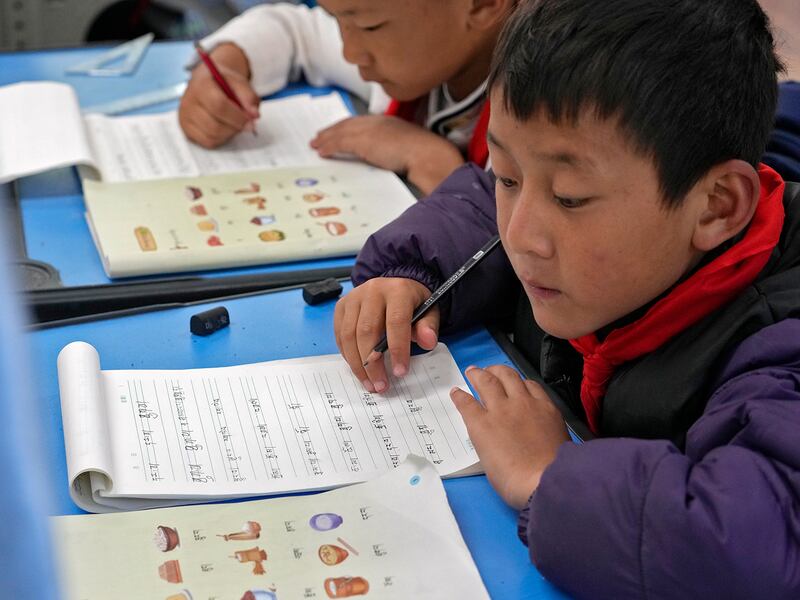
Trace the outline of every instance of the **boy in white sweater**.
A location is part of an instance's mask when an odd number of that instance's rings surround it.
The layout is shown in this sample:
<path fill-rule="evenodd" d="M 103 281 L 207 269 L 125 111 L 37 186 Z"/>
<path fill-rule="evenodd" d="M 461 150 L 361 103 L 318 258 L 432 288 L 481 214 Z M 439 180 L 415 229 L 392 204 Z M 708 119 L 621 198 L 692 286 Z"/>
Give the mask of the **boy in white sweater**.
<path fill-rule="evenodd" d="M 348 119 L 320 132 L 311 144 L 323 157 L 349 153 L 377 166 L 403 174 L 426 195 L 466 159 L 485 166 L 487 156 L 485 134 L 489 113 L 484 89 L 492 52 L 503 23 L 517 0 L 321 0 L 316 8 L 285 4 L 258 6 L 241 14 L 202 42 L 244 105 L 242 111 L 219 90 L 205 66 L 197 64 L 179 109 L 180 124 L 189 138 L 204 147 L 216 147 L 251 125 L 258 116 L 259 97 L 276 91 L 302 76 L 311 85 L 337 85 L 367 101 L 369 114 Z"/>

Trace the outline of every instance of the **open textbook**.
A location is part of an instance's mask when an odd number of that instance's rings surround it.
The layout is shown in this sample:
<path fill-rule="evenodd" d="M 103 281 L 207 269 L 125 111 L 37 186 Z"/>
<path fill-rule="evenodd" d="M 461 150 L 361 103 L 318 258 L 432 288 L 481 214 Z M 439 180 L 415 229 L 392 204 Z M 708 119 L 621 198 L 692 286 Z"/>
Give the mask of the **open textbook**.
<path fill-rule="evenodd" d="M 432 352 L 411 358 L 409 375 L 390 380 L 390 392 L 377 396 L 364 390 L 340 355 L 327 355 L 227 367 L 183 370 L 140 370 L 102 371 L 96 349 L 83 342 L 72 342 L 58 356 L 58 374 L 70 494 L 78 506 L 90 512 L 108 512 L 225 498 L 263 495 L 328 488 L 368 480 L 399 465 L 409 452 L 428 458 L 442 476 L 479 472 L 478 459 L 459 414 L 448 397 L 450 388 L 467 385 L 446 346 L 440 343 Z"/>
<path fill-rule="evenodd" d="M 199 177 L 118 183 L 83 181 L 87 219 L 106 272 L 111 278 L 251 265 L 356 254 L 370 234 L 394 219 L 415 202 L 413 195 L 395 174 L 360 163 L 340 161 L 333 165 L 249 171 Z"/>
<path fill-rule="evenodd" d="M 350 113 L 338 93 L 321 96 L 300 95 L 262 102 L 257 137 L 246 131 L 215 150 L 207 150 L 188 141 L 180 128 L 176 111 L 134 116 L 110 117 L 99 114 L 82 114 L 75 91 L 70 85 L 54 82 L 24 82 L 0 88 L 0 183 L 53 168 L 75 165 L 82 167 L 82 175 L 108 182 L 133 181 L 181 177 L 287 166 L 328 164 L 334 161 L 320 158 L 308 145 L 319 130 L 347 117 Z"/>
<path fill-rule="evenodd" d="M 436 470 L 420 457 L 411 457 L 393 470 L 372 481 L 317 495 L 224 504 L 163 509 L 119 514 L 52 517 L 51 526 L 58 550 L 65 600 L 138 599 L 199 600 L 210 598 L 237 600 L 290 600 L 306 598 L 365 598 L 431 600 L 454 598 L 461 600 L 483 600 L 489 597 L 452 514 Z"/>

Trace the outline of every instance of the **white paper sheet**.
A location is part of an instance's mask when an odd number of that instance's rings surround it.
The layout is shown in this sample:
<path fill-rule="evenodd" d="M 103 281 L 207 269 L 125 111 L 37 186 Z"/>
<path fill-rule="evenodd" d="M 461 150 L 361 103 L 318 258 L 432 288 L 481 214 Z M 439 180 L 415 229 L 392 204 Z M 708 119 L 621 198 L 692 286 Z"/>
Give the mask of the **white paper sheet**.
<path fill-rule="evenodd" d="M 339 354 L 220 368 L 177 371 L 97 371 L 94 377 L 88 373 L 98 363 L 95 349 L 78 341 L 69 345 L 59 355 L 58 366 L 68 471 L 74 501 L 90 512 L 175 504 L 181 500 L 260 495 L 332 487 L 367 480 L 397 466 L 410 452 L 430 459 L 442 476 L 459 472 L 477 464 L 477 457 L 460 416 L 448 397 L 451 387 L 466 385 L 450 353 L 442 343 L 430 353 L 412 358 L 409 376 L 391 382 L 391 392 L 380 396 L 364 391 Z M 98 425 L 83 415 L 92 411 L 91 401 L 97 402 L 96 414 L 106 413 L 110 457 L 96 466 L 89 464 L 89 457 L 102 458 L 102 447 L 77 452 L 83 442 L 78 428 Z M 96 388 L 99 379 L 101 392 L 96 398 L 90 392 Z M 101 431 L 92 436 L 105 441 Z"/>
<path fill-rule="evenodd" d="M 84 128 L 76 94 L 71 86 L 53 82 L 27 82 L 0 87 L 0 183 L 42 171 L 72 165 L 94 166 L 94 161 Z"/>
<path fill-rule="evenodd" d="M 351 116 L 338 93 L 322 96 L 298 95 L 261 103 L 261 116 L 256 125 L 258 134 L 243 132 L 221 147 L 209 151 L 188 141 L 180 128 L 176 111 L 147 115 L 123 117 L 109 117 L 97 114 L 89 114 L 85 118 L 93 155 L 97 161 L 102 180 L 106 182 L 131 181 L 183 177 L 290 166 L 327 164 L 333 161 L 320 158 L 308 144 L 317 131 L 349 116 Z"/>

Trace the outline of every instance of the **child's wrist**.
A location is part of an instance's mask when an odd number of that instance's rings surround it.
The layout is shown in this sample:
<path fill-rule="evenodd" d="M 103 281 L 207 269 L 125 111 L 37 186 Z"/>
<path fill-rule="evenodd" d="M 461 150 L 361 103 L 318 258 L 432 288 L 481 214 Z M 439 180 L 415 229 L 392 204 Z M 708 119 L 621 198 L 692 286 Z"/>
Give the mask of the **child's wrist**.
<path fill-rule="evenodd" d="M 426 196 L 430 194 L 447 176 L 464 163 L 464 159 L 457 148 L 452 144 L 441 139 L 442 143 L 429 150 L 416 153 L 409 162 L 406 177 Z"/>

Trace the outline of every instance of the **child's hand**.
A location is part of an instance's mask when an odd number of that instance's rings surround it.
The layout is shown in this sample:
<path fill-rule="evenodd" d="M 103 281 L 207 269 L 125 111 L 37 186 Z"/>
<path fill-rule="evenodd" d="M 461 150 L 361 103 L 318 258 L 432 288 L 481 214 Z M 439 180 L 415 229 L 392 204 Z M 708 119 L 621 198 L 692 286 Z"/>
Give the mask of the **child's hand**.
<path fill-rule="evenodd" d="M 248 61 L 243 52 L 234 44 L 223 44 L 214 49 L 211 55 L 220 72 L 245 108 L 244 111 L 225 95 L 206 66 L 201 61 L 192 72 L 192 76 L 180 103 L 178 111 L 179 122 L 186 136 L 192 141 L 206 148 L 214 148 L 224 143 L 243 130 L 253 130 L 254 122 L 259 116 L 260 99 L 250 85 Z"/>
<path fill-rule="evenodd" d="M 451 398 L 461 414 L 489 481 L 506 503 L 517 509 L 523 508 L 538 485 L 543 471 L 554 459 L 559 446 L 570 439 L 563 418 L 539 384 L 529 380 L 523 380 L 516 371 L 509 367 L 496 365 L 483 369 L 469 366 L 465 374 L 483 402 L 483 406 L 470 394 L 458 388 L 451 390 Z"/>
<path fill-rule="evenodd" d="M 421 127 L 398 118 L 379 115 L 364 115 L 343 120 L 319 132 L 310 144 L 323 157 L 333 157 L 338 154 L 353 155 L 373 165 L 405 175 L 426 196 L 453 171 L 465 161 L 456 146 L 445 139 Z"/>
<path fill-rule="evenodd" d="M 439 311 L 435 306 L 411 328 L 411 320 L 414 310 L 430 296 L 428 288 L 419 282 L 405 278 L 379 278 L 368 281 L 352 290 L 336 304 L 334 319 L 334 327 L 337 346 L 354 374 L 368 391 L 381 393 L 388 389 L 388 379 L 383 358 L 371 351 L 385 332 L 394 375 L 400 377 L 408 373 L 412 339 L 424 349 L 432 349 L 438 341 Z M 369 364 L 364 368 L 363 363 L 369 358 Z"/>

